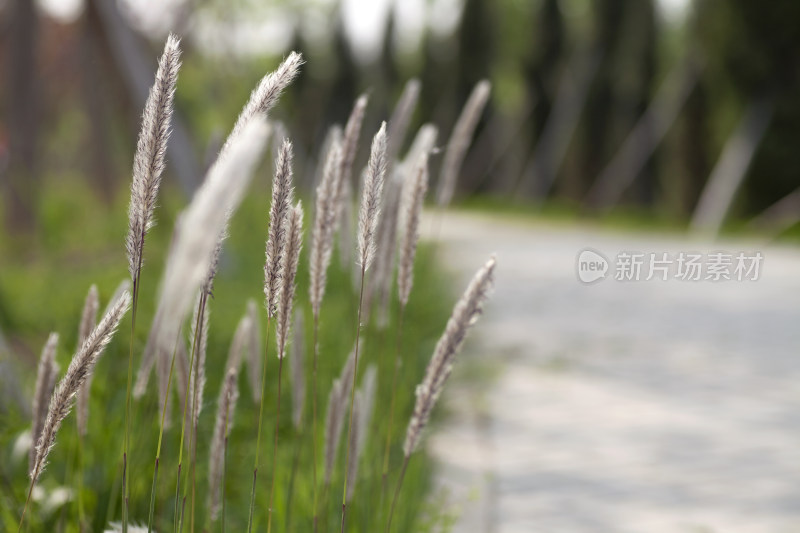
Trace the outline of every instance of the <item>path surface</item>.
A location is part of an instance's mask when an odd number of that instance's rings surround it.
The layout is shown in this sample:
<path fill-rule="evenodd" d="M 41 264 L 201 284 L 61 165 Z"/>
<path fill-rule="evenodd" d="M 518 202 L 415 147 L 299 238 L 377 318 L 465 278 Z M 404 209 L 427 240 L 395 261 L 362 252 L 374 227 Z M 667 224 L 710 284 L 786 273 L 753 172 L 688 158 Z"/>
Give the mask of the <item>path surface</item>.
<path fill-rule="evenodd" d="M 784 533 L 800 531 L 800 251 L 749 242 L 718 242 L 712 248 L 673 237 L 625 235 L 581 229 L 498 221 L 476 215 L 450 214 L 440 230 L 441 259 L 463 284 L 493 251 L 498 259 L 496 290 L 484 316 L 469 340 L 458 377 L 442 399 L 454 416 L 428 439 L 428 448 L 439 462 L 439 484 L 452 509 L 460 512 L 455 533 L 675 533 L 679 532 Z M 617 281 L 609 278 L 589 286 L 577 281 L 575 260 L 578 252 L 588 246 L 613 259 L 620 251 L 665 252 L 724 250 L 764 253 L 760 280 L 753 282 Z M 465 369 L 483 368 L 481 361 L 495 361 L 495 378 L 483 388 L 469 384 Z"/>

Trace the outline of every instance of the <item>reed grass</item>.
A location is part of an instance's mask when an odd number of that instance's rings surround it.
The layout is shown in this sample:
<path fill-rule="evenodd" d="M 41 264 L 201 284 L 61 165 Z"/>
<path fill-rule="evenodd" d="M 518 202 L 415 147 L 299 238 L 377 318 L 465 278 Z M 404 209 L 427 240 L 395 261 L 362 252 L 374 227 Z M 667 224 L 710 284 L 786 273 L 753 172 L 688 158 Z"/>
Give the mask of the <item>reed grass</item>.
<path fill-rule="evenodd" d="M 79 389 L 84 383 L 88 375 L 92 373 L 97 359 L 111 339 L 130 304 L 130 294 L 124 293 L 122 298 L 110 309 L 73 357 L 64 376 L 53 391 L 42 427 L 36 442 L 34 460 L 30 472 L 30 486 L 25 506 L 20 520 L 19 532 L 24 524 L 25 513 L 34 487 L 47 464 L 47 457 L 54 446 L 56 437 L 61 424 L 71 410 Z"/>
<path fill-rule="evenodd" d="M 128 513 L 129 488 L 127 482 L 127 463 L 130 446 L 131 392 L 133 350 L 133 344 L 140 287 L 140 280 L 146 234 L 154 223 L 153 215 L 160 186 L 171 122 L 173 103 L 180 61 L 179 39 L 170 33 L 159 63 L 154 84 L 149 93 L 144 110 L 134 163 L 129 212 L 129 229 L 126 241 L 129 271 L 133 287 L 133 302 L 126 396 L 125 431 L 123 450 L 122 496 L 122 532 L 127 533 L 129 520 Z"/>
<path fill-rule="evenodd" d="M 467 332 L 476 322 L 480 316 L 485 302 L 493 285 L 496 260 L 492 256 L 483 267 L 476 273 L 462 296 L 456 304 L 442 336 L 439 340 L 427 368 L 422 382 L 416 388 L 416 401 L 413 413 L 409 422 L 403 447 L 404 459 L 393 498 L 386 527 L 386 533 L 391 532 L 391 524 L 398 497 L 407 469 L 410 457 L 419 445 L 423 430 L 427 424 L 432 411 L 452 370 L 455 358 L 463 345 Z"/>
<path fill-rule="evenodd" d="M 441 169 L 437 192 L 437 204 L 441 207 L 447 207 L 451 201 L 455 191 L 458 176 L 465 156 L 475 130 L 483 112 L 485 106 L 488 101 L 491 85 L 488 80 L 482 80 L 477 83 L 464 106 L 450 136 Z"/>
<path fill-rule="evenodd" d="M 410 183 L 404 195 L 402 211 L 404 220 L 404 226 L 401 238 L 397 280 L 398 292 L 398 319 L 394 355 L 392 365 L 392 375 L 391 396 L 382 470 L 381 495 L 382 502 L 387 489 L 387 482 L 389 470 L 389 458 L 396 401 L 402 337 L 403 319 L 413 283 L 413 269 L 419 235 L 419 223 L 423 204 L 428 185 L 428 152 L 421 152 L 416 164 L 414 180 Z"/>
<path fill-rule="evenodd" d="M 354 368 L 350 388 L 350 415 L 348 425 L 347 449 L 345 463 L 349 465 L 351 449 L 350 443 L 353 424 L 353 405 L 355 398 L 355 383 L 358 371 L 358 362 L 365 274 L 375 257 L 376 245 L 375 241 L 377 229 L 379 222 L 381 198 L 387 163 L 386 158 L 386 123 L 384 122 L 373 140 L 363 188 L 359 218 L 358 255 L 357 259 L 361 270 L 360 277 L 360 286 L 356 328 L 356 342 L 354 354 Z M 345 474 L 342 498 L 342 509 L 341 532 L 344 533 L 346 521 L 347 476 Z"/>
<path fill-rule="evenodd" d="M 283 362 L 285 356 L 295 291 L 295 284 L 300 252 L 302 245 L 302 228 L 303 212 L 302 205 L 299 201 L 296 206 L 287 214 L 285 224 L 286 239 L 285 250 L 282 257 L 281 268 L 282 275 L 281 292 L 278 298 L 277 309 L 276 338 L 279 363 L 277 395 L 276 418 L 274 436 L 272 479 L 270 489 L 268 513 L 268 533 L 271 531 L 272 517 L 274 502 L 275 482 L 277 475 L 277 462 L 280 415 L 281 385 Z"/>
<path fill-rule="evenodd" d="M 343 153 L 339 134 L 334 129 L 328 143 L 323 172 L 316 190 L 315 217 L 311 237 L 312 241 L 309 258 L 309 297 L 313 316 L 312 367 L 312 450 L 313 486 L 313 528 L 316 533 L 318 520 L 318 474 L 317 459 L 318 441 L 317 406 L 318 402 L 317 379 L 319 345 L 318 338 L 320 313 L 327 280 L 327 273 L 331 258 L 336 221 L 340 211 L 338 203 Z"/>
<path fill-rule="evenodd" d="M 391 464 L 392 419 L 409 405 L 395 398 L 403 383 L 398 377 L 404 314 L 412 287 L 420 212 L 427 187 L 427 159 L 435 144 L 436 127 L 423 125 L 402 161 L 398 157 L 420 90 L 414 79 L 406 86 L 388 125 L 384 122 L 372 140 L 363 179 L 357 229 L 352 232 L 342 218 L 350 206 L 351 177 L 367 103 L 366 95 L 357 99 L 343 133 L 334 128 L 328 148 L 323 154 L 309 245 L 308 310 L 313 318 L 310 375 L 304 370 L 303 310 L 295 306 L 295 291 L 307 281 L 297 273 L 303 238 L 303 205 L 292 198 L 292 142 L 274 136 L 275 164 L 264 264 L 266 341 L 262 347 L 259 306 L 251 298 L 239 322 L 231 321 L 230 305 L 214 305 L 216 327 L 234 330 L 227 354 L 209 336 L 211 303 L 215 281 L 220 259 L 234 211 L 242 200 L 270 130 L 286 131 L 278 126 L 269 126 L 264 117 L 296 74 L 303 58 L 294 53 L 258 84 L 192 201 L 176 222 L 153 307 L 153 318 L 134 385 L 132 363 L 145 240 L 153 224 L 180 56 L 177 38 L 169 37 L 145 111 L 136 154 L 126 242 L 130 280 L 121 284 L 95 328 L 100 296 L 94 284 L 85 298 L 78 334 L 78 349 L 56 390 L 58 334 L 51 334 L 41 356 L 33 407 L 33 448 L 29 462 L 30 484 L 18 527 L 21 532 L 33 491 L 43 471 L 61 424 L 75 403 L 77 413 L 78 469 L 67 469 L 67 480 L 78 474 L 78 524 L 84 528 L 83 487 L 83 442 L 101 422 L 89 422 L 90 379 L 99 357 L 128 308 L 132 305 L 121 472 L 106 503 L 101 492 L 88 504 L 108 507 L 106 522 L 118 518 L 113 502 L 122 493 L 122 521 L 110 527 L 123 531 L 242 529 L 258 529 L 257 522 L 266 517 L 268 533 L 275 522 L 292 531 L 291 510 L 305 511 L 300 529 L 318 529 L 321 510 L 326 530 L 337 517 L 325 512 L 328 494 L 342 482 L 341 532 L 346 531 L 349 506 L 355 503 L 367 529 L 383 522 L 383 505 L 372 505 L 377 462 L 384 481 L 401 465 L 400 476 L 386 524 L 388 530 L 406 470 L 465 332 L 480 310 L 494 270 L 493 260 L 483 268 L 483 281 L 475 281 L 457 306 L 430 364 L 406 436 L 403 465 Z M 377 359 L 359 376 L 366 327 L 365 292 L 372 286 L 391 290 L 396 267 L 398 291 L 397 340 L 392 368 Z M 345 308 L 356 315 L 355 343 L 330 391 L 322 442 L 318 441 L 317 392 L 320 353 L 327 372 L 346 352 L 336 337 L 353 343 L 350 335 L 335 334 L 337 313 Z M 256 441 L 238 436 L 255 428 L 232 426 L 240 373 L 246 371 L 253 401 L 241 406 L 258 415 Z M 226 516 L 226 505 L 245 511 L 239 465 L 228 461 L 228 446 L 255 451 L 249 511 Z M 149 502 L 129 498 L 143 491 L 137 469 L 131 470 L 131 451 L 156 443 Z M 288 451 L 281 435 L 282 370 L 285 357 L 289 357 L 294 448 Z M 337 298 L 323 306 L 336 232 L 341 250 L 347 252 L 359 278 L 352 284 L 340 270 L 331 274 Z M 270 487 L 257 486 L 262 428 L 274 412 L 273 452 Z M 207 374 L 213 387 L 220 364 L 224 368 L 209 444 L 207 470 L 197 457 L 205 452 L 203 428 L 212 424 L 204 404 Z M 157 431 L 147 432 L 137 416 L 135 442 L 131 397 L 157 399 Z M 267 363 L 273 321 L 278 364 L 275 403 L 266 400 Z M 175 402 L 180 415 L 180 442 L 169 426 Z M 391 397 L 377 389 L 379 371 L 382 379 L 391 372 Z M 311 480 L 301 474 L 309 451 L 313 475 Z M 148 380 L 155 367 L 158 387 L 149 395 Z M 147 526 L 136 526 L 132 515 L 147 513 Z M 370 441 L 386 429 L 386 448 Z M 175 479 L 159 473 L 175 461 Z M 267 503 L 256 516 L 256 499 L 267 495 Z M 358 244 L 351 253 L 343 243 L 354 235 Z M 292 458 L 287 490 L 282 471 Z M 430 300 L 425 300 L 418 314 L 426 315 Z M 175 500 L 164 504 L 173 484 Z M 184 468 L 184 442 L 190 459 Z M 334 322 L 320 327 L 329 315 Z M 142 402 L 142 412 L 154 404 Z M 352 290 L 358 286 L 357 306 Z M 318 454 L 324 461 L 318 473 Z"/>

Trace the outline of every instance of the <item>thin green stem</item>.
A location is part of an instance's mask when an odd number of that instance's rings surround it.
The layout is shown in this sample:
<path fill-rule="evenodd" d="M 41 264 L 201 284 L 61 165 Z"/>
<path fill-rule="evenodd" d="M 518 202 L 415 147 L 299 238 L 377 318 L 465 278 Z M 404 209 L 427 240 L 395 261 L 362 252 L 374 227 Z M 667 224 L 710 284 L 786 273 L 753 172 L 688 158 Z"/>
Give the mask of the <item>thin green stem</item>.
<path fill-rule="evenodd" d="M 394 494 L 390 511 L 386 527 L 386 533 L 390 533 L 391 523 L 393 516 L 398 497 L 405 475 L 409 461 L 409 455 L 406 455 L 403 464 L 402 468 Z"/>
<path fill-rule="evenodd" d="M 198 403 L 200 399 L 198 396 L 199 364 L 199 360 L 194 369 L 194 375 L 192 391 L 193 398 L 192 405 L 192 427 L 190 443 L 191 457 L 191 496 L 190 519 L 190 532 L 194 533 L 195 505 L 196 473 L 197 445 L 197 433 Z M 200 300 L 197 325 L 195 333 L 195 346 L 200 344 L 202 337 L 202 326 L 207 303 L 208 293 L 203 292 Z"/>
<path fill-rule="evenodd" d="M 37 466 L 32 477 L 27 496 L 25 504 L 23 510 L 18 528 L 18 533 L 22 532 L 22 528 L 24 523 L 24 519 L 26 515 L 26 511 L 30 502 L 33 488 L 34 486 L 34 481 L 38 475 L 39 467 Z"/>
<path fill-rule="evenodd" d="M 279 364 L 278 383 L 277 396 L 276 417 L 274 439 L 272 474 L 272 478 L 270 492 L 268 512 L 268 527 L 267 532 L 271 533 L 272 516 L 274 501 L 274 492 L 276 475 L 277 463 L 278 438 L 279 434 L 280 409 L 281 393 L 281 386 L 282 366 L 284 357 L 279 357 Z"/>
<path fill-rule="evenodd" d="M 248 533 L 252 532 L 254 510 L 255 508 L 255 498 L 257 474 L 259 461 L 260 443 L 261 436 L 264 404 L 266 375 L 270 330 L 270 323 L 271 317 L 268 313 L 267 320 L 266 340 L 262 370 L 260 404 L 257 437 L 253 475 L 253 482 L 251 492 L 251 497 L 248 522 Z"/>
<path fill-rule="evenodd" d="M 288 493 L 286 507 L 285 531 L 291 531 L 291 514 L 295 480 L 298 467 L 301 447 L 299 445 L 295 447 L 295 451 L 292 463 L 292 467 L 288 489 Z M 303 431 L 302 426 L 297 430 L 296 439 L 298 443 L 302 442 L 303 436 Z"/>
<path fill-rule="evenodd" d="M 178 505 L 180 501 L 180 493 L 183 451 L 184 447 L 184 441 L 187 419 L 189 404 L 189 394 L 191 387 L 196 381 L 190 380 L 184 392 L 183 411 L 181 426 L 181 432 L 177 473 L 175 505 L 174 520 L 174 529 L 178 531 L 182 530 L 183 512 L 183 508 L 181 508 L 179 513 Z M 200 327 L 202 318 L 203 298 L 201 297 L 195 322 L 191 353 L 189 363 L 189 372 L 191 373 L 194 367 L 194 361 L 198 343 L 201 334 Z M 189 437 L 190 437 L 189 444 L 191 447 L 191 431 Z M 183 500 L 185 504 L 185 495 Z"/>
<path fill-rule="evenodd" d="M 152 526 L 154 514 L 156 490 L 157 484 L 158 472 L 165 420 L 171 385 L 177 348 L 178 337 L 176 339 L 175 346 L 173 350 L 167 385 L 167 391 L 164 399 L 160 421 L 159 435 L 158 440 L 156 457 L 155 457 L 153 481 L 151 491 L 151 495 L 148 522 L 148 533 L 152 533 Z"/>
<path fill-rule="evenodd" d="M 79 527 L 79 532 L 83 533 L 85 524 L 85 516 L 83 494 L 83 455 L 84 437 L 78 428 L 78 456 L 77 460 L 78 464 L 78 476 L 77 474 L 78 481 L 78 496 L 77 500 Z"/>
<path fill-rule="evenodd" d="M 313 340 L 313 361 L 312 406 L 313 415 L 312 422 L 312 442 L 313 482 L 313 532 L 317 533 L 318 515 L 318 489 L 317 466 L 318 441 L 317 422 L 317 370 L 318 348 L 318 334 L 319 316 L 315 312 L 314 317 Z"/>
<path fill-rule="evenodd" d="M 358 369 L 359 343 L 360 339 L 362 306 L 364 289 L 365 265 L 362 265 L 361 272 L 361 276 L 359 302 L 357 316 L 355 353 L 354 358 L 354 369 L 351 384 L 349 424 L 348 425 L 347 443 L 345 465 L 349 465 L 349 460 L 352 428 L 353 422 L 353 409 L 355 390 L 355 386 Z M 348 476 L 345 470 L 342 500 L 342 510 L 341 533 L 345 532 L 346 504 L 347 488 Z"/>
<path fill-rule="evenodd" d="M 401 346 L 402 334 L 402 329 L 405 306 L 399 303 L 398 324 L 397 328 L 395 350 L 393 362 L 393 371 L 389 417 L 383 462 L 381 497 L 381 509 L 383 509 L 383 503 L 387 487 L 387 482 L 393 422 L 393 418 L 395 407 L 399 362 L 399 355 Z"/>
<path fill-rule="evenodd" d="M 180 485 L 182 466 L 182 461 L 186 424 L 189 402 L 189 383 L 184 392 L 183 409 L 181 427 L 181 432 L 178 463 L 176 489 L 174 519 L 174 530 L 177 531 L 182 525 L 182 510 L 179 514 L 180 490 Z M 200 333 L 200 321 L 201 317 L 198 309 L 197 317 L 195 321 L 194 334 L 192 342 L 192 348 L 189 363 L 189 371 L 192 372 L 196 350 Z"/>
<path fill-rule="evenodd" d="M 140 252 L 136 271 L 136 275 L 133 280 L 133 291 L 132 314 L 131 331 L 129 347 L 128 369 L 126 395 L 125 418 L 125 435 L 123 453 L 122 496 L 122 533 L 127 533 L 128 527 L 128 514 L 129 486 L 127 476 L 127 461 L 130 445 L 131 401 L 133 349 L 135 334 L 135 328 L 138 305 L 138 301 L 140 286 L 139 282 L 141 271 L 142 261 Z M 144 244 L 144 235 L 142 235 L 142 249 Z"/>

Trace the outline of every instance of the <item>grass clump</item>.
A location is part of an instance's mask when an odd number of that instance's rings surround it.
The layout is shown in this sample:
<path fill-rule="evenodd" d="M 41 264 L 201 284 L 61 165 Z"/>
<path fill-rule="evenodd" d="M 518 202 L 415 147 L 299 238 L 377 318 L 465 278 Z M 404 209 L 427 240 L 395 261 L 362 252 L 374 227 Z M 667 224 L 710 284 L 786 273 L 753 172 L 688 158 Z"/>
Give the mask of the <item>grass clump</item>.
<path fill-rule="evenodd" d="M 409 461 L 467 330 L 477 317 L 493 276 L 494 258 L 487 262 L 458 304 L 435 351 L 432 340 L 445 325 L 444 281 L 435 267 L 431 249 L 423 244 L 415 257 L 419 211 L 426 188 L 428 149 L 418 149 L 397 171 L 387 157 L 386 124 L 376 134 L 364 181 L 358 228 L 358 250 L 348 263 L 344 244 L 352 238 L 351 171 L 367 98 L 359 99 L 342 138 L 333 137 L 310 225 L 299 201 L 293 206 L 291 143 L 281 144 L 270 200 L 260 187 L 245 195 L 252 176 L 264 176 L 258 164 L 270 126 L 264 118 L 303 62 L 293 53 L 255 88 L 200 189 L 179 217 L 173 190 L 159 191 L 179 58 L 178 42 L 170 36 L 145 111 L 134 163 L 128 221 L 115 210 L 96 209 L 90 190 L 66 187 L 64 197 L 48 199 L 59 220 L 68 220 L 67 211 L 79 214 L 76 224 L 45 224 L 54 234 L 33 242 L 0 241 L 0 327 L 11 332 L 19 358 L 7 361 L 9 372 L 31 374 L 38 358 L 23 347 L 41 345 L 45 331 L 62 333 L 49 339 L 40 361 L 33 425 L 39 435 L 29 435 L 26 398 L 1 404 L 0 445 L 12 455 L 0 461 L 0 524 L 4 530 L 125 531 L 295 530 L 389 531 L 392 518 L 385 489 L 387 477 L 398 480 L 392 503 L 398 530 L 413 529 L 431 478 L 427 459 Z M 313 372 L 294 367 L 289 375 L 294 401 L 282 400 L 282 361 L 305 345 Z M 337 429 L 323 443 L 320 411 L 332 386 Z M 397 240 L 401 241 L 399 294 L 392 292 Z M 405 233 L 379 230 L 382 208 Z M 80 423 L 62 425 L 80 391 Z M 390 430 L 391 420 L 412 417 L 405 437 Z M 376 254 L 387 262 L 373 283 L 368 268 Z M 301 255 L 305 227 L 313 227 L 309 261 Z M 345 261 L 333 268 L 329 261 L 337 241 Z M 58 237 L 86 229 L 86 242 Z M 393 353 L 388 338 L 403 338 L 402 353 Z M 384 195 L 382 184 L 388 167 L 394 184 Z M 35 447 L 31 459 L 7 450 Z M 274 427 L 273 439 L 261 439 L 262 428 Z M 317 469 L 327 449 L 325 480 Z M 423 376 L 412 415 L 413 387 Z M 153 226 L 155 204 L 162 203 L 158 226 Z M 408 97 L 398 115 L 410 114 Z M 277 373 L 270 363 L 273 352 L 279 359 Z M 206 409 L 216 392 L 218 409 Z M 395 154 L 402 139 L 390 140 Z M 134 388 L 133 363 L 140 365 Z M 258 460 L 272 451 L 271 464 Z M 252 389 L 238 401 L 240 387 Z M 71 358 L 63 348 L 78 346 Z M 158 380 L 147 380 L 154 368 Z M 410 297 L 412 273 L 416 289 Z"/>

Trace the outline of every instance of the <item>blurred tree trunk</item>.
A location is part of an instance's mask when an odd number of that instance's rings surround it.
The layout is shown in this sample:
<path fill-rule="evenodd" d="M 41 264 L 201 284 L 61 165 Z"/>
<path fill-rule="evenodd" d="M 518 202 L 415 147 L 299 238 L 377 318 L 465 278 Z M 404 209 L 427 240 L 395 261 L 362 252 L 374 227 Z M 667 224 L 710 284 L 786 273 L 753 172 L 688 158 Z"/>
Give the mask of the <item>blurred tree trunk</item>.
<path fill-rule="evenodd" d="M 36 155 L 38 128 L 38 87 L 36 73 L 36 43 L 38 24 L 34 0 L 12 0 L 10 8 L 10 26 L 8 42 L 7 75 L 7 107 L 9 143 L 9 165 L 4 179 L 6 187 L 6 219 L 7 227 L 14 230 L 30 230 L 34 224 L 35 194 L 38 177 Z"/>
<path fill-rule="evenodd" d="M 704 82 L 700 79 L 688 99 L 685 109 L 681 139 L 681 153 L 683 154 L 681 198 L 681 210 L 684 215 L 690 215 L 695 208 L 710 170 L 708 141 L 710 132 L 708 124 L 709 110 L 707 91 Z"/>
<path fill-rule="evenodd" d="M 568 194 L 578 199 L 584 197 L 589 186 L 607 162 L 612 148 L 612 136 L 617 108 L 614 96 L 615 72 L 614 67 L 619 55 L 618 51 L 623 31 L 623 23 L 630 6 L 628 0 L 594 0 L 593 5 L 593 13 L 595 21 L 595 47 L 603 51 L 603 56 L 590 89 L 583 114 L 581 151 L 579 171 L 565 185 Z"/>
<path fill-rule="evenodd" d="M 603 50 L 588 44 L 579 44 L 563 70 L 553 106 L 541 137 L 537 141 L 514 190 L 514 194 L 526 194 L 538 201 L 542 201 L 548 196 L 561 168 L 581 117 L 586 101 L 589 89 L 603 55 Z"/>
<path fill-rule="evenodd" d="M 634 67 L 637 77 L 637 85 L 634 100 L 634 110 L 635 120 L 643 116 L 648 108 L 652 95 L 656 69 L 656 60 L 657 52 L 656 48 L 657 30 L 655 15 L 655 9 L 653 0 L 639 0 L 630 6 L 632 18 L 628 26 L 635 35 L 639 45 L 635 47 L 637 55 Z M 657 176 L 655 158 L 651 155 L 641 172 L 640 178 L 634 192 L 635 199 L 642 205 L 650 208 L 654 205 Z M 652 124 L 643 134 L 652 139 L 656 135 Z"/>
<path fill-rule="evenodd" d="M 535 141 L 540 138 L 553 105 L 558 79 L 558 72 L 564 49 L 564 23 L 558 0 L 545 0 L 534 23 L 536 28 L 531 47 L 532 52 L 529 57 L 525 69 L 529 99 L 529 104 L 534 106 L 531 124 L 531 139 Z"/>
<path fill-rule="evenodd" d="M 104 48 L 100 39 L 102 35 L 101 23 L 94 9 L 87 8 L 81 21 L 80 58 L 82 81 L 82 88 L 81 92 L 89 121 L 89 143 L 93 180 L 103 199 L 110 205 L 114 192 L 114 171 L 109 155 L 111 153 L 108 144 L 109 134 L 107 126 L 109 118 L 103 106 L 107 100 L 104 95 L 103 87 L 105 83 L 98 74 L 98 65 L 105 65 L 99 56 Z"/>
<path fill-rule="evenodd" d="M 451 125 L 447 137 L 442 136 L 446 129 L 441 132 L 439 142 L 443 144 L 448 142 L 457 118 L 472 92 L 476 84 L 482 80 L 490 77 L 497 51 L 495 29 L 496 3 L 484 0 L 466 0 L 461 22 L 457 35 L 458 49 L 457 81 L 454 100 L 457 106 L 456 115 L 444 123 Z M 474 166 L 462 165 L 455 189 L 460 190 L 464 185 L 472 187 L 481 177 L 482 169 Z M 480 148 L 485 159 L 497 150 L 494 137 L 484 137 Z M 487 118 L 481 118 L 473 135 L 473 140 L 479 139 L 486 126 Z M 482 117 L 489 117 L 495 115 L 490 97 Z M 476 147 L 472 142 L 466 156 Z"/>
<path fill-rule="evenodd" d="M 642 172 L 657 146 L 666 135 L 699 77 L 699 68 L 691 58 L 693 54 L 689 53 L 688 58 L 679 63 L 669 74 L 647 109 L 632 129 L 616 154 L 595 181 L 587 196 L 585 204 L 592 209 L 608 209 L 617 204 L 624 193 Z"/>
<path fill-rule="evenodd" d="M 457 36 L 458 47 L 457 82 L 455 100 L 460 103 L 466 102 L 476 84 L 483 79 L 489 77 L 495 56 L 494 14 L 493 10 L 494 2 L 483 0 L 466 0 Z"/>

